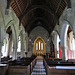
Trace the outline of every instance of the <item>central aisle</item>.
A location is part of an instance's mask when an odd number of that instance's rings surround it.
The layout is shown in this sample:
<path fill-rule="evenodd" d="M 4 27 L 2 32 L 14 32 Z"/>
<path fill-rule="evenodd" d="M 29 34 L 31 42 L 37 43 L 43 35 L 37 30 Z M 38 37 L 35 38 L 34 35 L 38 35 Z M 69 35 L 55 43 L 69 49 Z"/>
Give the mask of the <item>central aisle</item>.
<path fill-rule="evenodd" d="M 43 63 L 43 59 L 40 55 L 39 57 L 38 55 L 36 63 L 31 74 L 32 75 L 46 75 L 46 71 L 44 66 Z"/>

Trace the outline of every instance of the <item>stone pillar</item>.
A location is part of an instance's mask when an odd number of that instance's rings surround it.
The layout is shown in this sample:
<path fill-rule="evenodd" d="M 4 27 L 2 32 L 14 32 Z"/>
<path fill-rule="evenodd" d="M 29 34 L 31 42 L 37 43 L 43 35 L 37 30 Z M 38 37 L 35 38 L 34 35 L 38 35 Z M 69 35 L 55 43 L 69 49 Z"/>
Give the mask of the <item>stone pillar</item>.
<path fill-rule="evenodd" d="M 25 52 L 24 51 L 24 47 L 23 36 L 21 39 L 21 58 L 24 57 Z"/>
<path fill-rule="evenodd" d="M 10 35 L 9 41 L 8 52 L 8 53 L 9 58 L 12 50 L 12 35 Z"/>
<path fill-rule="evenodd" d="M 65 22 L 65 25 L 64 23 L 61 31 L 61 37 L 60 35 L 61 40 L 61 44 L 60 42 L 61 46 L 62 54 L 62 58 L 63 60 L 67 60 L 67 45 L 66 45 L 67 33 L 69 25 L 68 26 Z"/>
<path fill-rule="evenodd" d="M 1 26 L 0 28 L 0 63 L 1 61 Z"/>
<path fill-rule="evenodd" d="M 25 56 L 24 55 L 25 53 L 23 48 L 21 48 L 21 58 Z"/>
<path fill-rule="evenodd" d="M 25 53 L 26 51 L 28 55 L 28 33 L 25 33 Z"/>
<path fill-rule="evenodd" d="M 1 26 L 0 28 L 0 63 L 1 61 L 1 54 L 2 44 L 3 44 L 1 40 Z"/>
<path fill-rule="evenodd" d="M 26 42 L 26 47 L 28 53 L 28 40 L 29 38 L 27 33 Z"/>
<path fill-rule="evenodd" d="M 1 62 L 1 54 L 2 44 L 3 44 L 0 40 L 0 64 Z"/>
<path fill-rule="evenodd" d="M 59 51 L 58 46 L 59 48 L 58 43 L 58 38 L 57 34 L 55 34 L 54 38 L 55 44 L 54 42 L 55 48 L 55 58 L 59 58 Z"/>
<path fill-rule="evenodd" d="M 17 48 L 15 47 L 13 47 L 13 60 L 16 60 L 17 58 Z"/>
<path fill-rule="evenodd" d="M 49 41 L 50 39 L 50 55 L 52 55 L 52 49 L 53 51 L 52 42 L 52 37 L 51 35 Z"/>
<path fill-rule="evenodd" d="M 55 54 L 55 58 L 57 58 L 57 38 L 55 33 L 54 38 L 54 44 Z"/>
<path fill-rule="evenodd" d="M 65 47 L 61 47 L 62 53 L 62 60 L 67 60 L 67 49 Z"/>

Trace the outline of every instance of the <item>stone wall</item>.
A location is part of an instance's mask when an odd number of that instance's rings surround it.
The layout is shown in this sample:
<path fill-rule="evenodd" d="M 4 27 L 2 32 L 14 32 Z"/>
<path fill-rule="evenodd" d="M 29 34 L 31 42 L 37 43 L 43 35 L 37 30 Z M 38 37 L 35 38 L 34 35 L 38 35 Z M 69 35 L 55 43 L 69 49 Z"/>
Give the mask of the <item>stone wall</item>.
<path fill-rule="evenodd" d="M 33 50 L 33 46 L 35 39 L 39 36 L 40 36 L 44 39 L 46 48 L 46 53 L 49 53 L 50 51 L 50 41 L 48 40 L 49 38 L 49 34 L 47 30 L 40 26 L 39 26 L 35 28 L 31 31 L 31 32 L 29 36 L 28 49 L 29 51 L 28 56 L 32 55 Z"/>

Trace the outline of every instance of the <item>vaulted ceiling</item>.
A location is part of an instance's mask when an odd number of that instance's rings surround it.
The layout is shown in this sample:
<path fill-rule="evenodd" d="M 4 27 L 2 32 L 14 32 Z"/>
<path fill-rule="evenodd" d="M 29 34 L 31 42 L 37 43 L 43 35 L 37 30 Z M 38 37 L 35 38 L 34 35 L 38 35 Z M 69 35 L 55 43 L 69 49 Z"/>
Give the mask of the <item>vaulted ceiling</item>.
<path fill-rule="evenodd" d="M 31 31 L 31 30 L 38 26 L 40 26 L 44 27 L 50 34 L 54 28 L 56 24 L 58 24 L 59 19 L 64 10 L 66 6 L 70 7 L 70 0 L 12 0 L 10 4 L 10 5 L 13 9 L 19 19 L 20 23 L 22 23 L 25 28 L 25 29 L 29 34 Z"/>

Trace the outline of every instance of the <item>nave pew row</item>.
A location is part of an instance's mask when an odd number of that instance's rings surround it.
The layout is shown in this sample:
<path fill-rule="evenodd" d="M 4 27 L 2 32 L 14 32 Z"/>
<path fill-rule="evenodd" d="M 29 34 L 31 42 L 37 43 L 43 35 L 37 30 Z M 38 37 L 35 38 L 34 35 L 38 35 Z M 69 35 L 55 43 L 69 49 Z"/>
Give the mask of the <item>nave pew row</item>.
<path fill-rule="evenodd" d="M 44 59 L 44 64 L 46 69 L 47 75 L 75 75 L 75 63 L 74 62 L 62 61 L 61 60 L 57 61 L 52 61 L 48 59 Z"/>
<path fill-rule="evenodd" d="M 34 66 L 36 62 L 36 59 L 26 58 L 27 59 L 23 58 L 20 62 L 10 63 L 9 64 L 8 71 L 8 75 L 30 75 L 30 73 L 31 73 Z"/>
<path fill-rule="evenodd" d="M 8 71 L 8 75 L 30 75 L 30 65 L 26 66 L 9 66 Z"/>
<path fill-rule="evenodd" d="M 8 62 L 12 60 L 12 58 L 6 57 L 2 58 L 1 59 L 1 63 L 4 64 L 8 64 Z"/>
<path fill-rule="evenodd" d="M 6 64 L 0 64 L 0 75 L 7 75 L 8 65 Z"/>
<path fill-rule="evenodd" d="M 7 58 L 3 58 L 3 59 L 0 65 L 0 75 L 30 75 L 30 73 L 31 73 L 34 66 L 36 62 L 36 57 L 32 57 L 28 58 L 22 57 L 24 58 L 20 58 L 16 60 L 7 60 Z M 6 63 L 7 63 L 7 64 L 6 65 Z"/>

